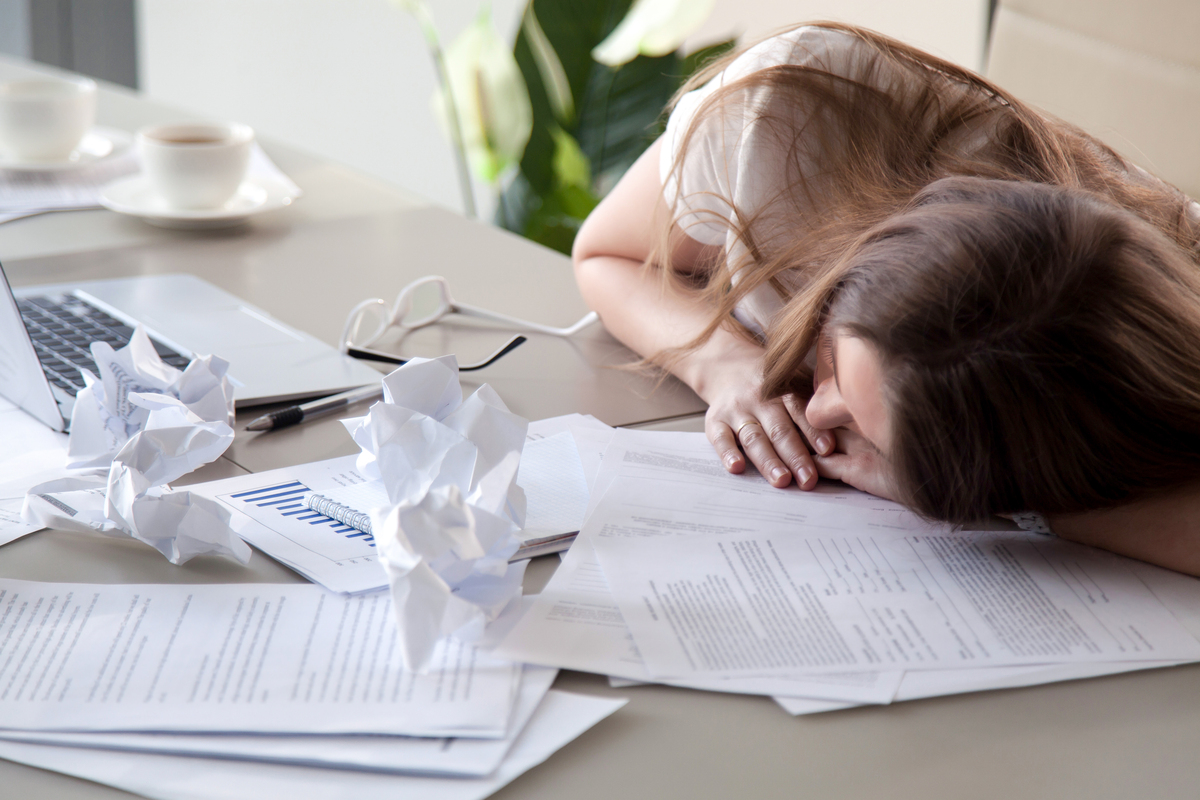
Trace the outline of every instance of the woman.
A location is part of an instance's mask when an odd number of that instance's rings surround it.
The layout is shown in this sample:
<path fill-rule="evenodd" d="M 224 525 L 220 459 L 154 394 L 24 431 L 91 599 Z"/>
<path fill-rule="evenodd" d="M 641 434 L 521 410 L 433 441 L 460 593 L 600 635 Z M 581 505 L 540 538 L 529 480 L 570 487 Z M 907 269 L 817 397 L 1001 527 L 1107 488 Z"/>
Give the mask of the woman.
<path fill-rule="evenodd" d="M 678 97 L 666 131 L 592 214 L 577 238 L 574 256 L 580 289 L 611 332 L 637 352 L 672 371 L 709 404 L 705 432 L 728 470 L 740 473 L 748 460 L 775 486 L 814 487 L 819 474 L 898 501 L 932 517 L 963 524 L 997 512 L 1066 537 L 1200 575 L 1200 230 L 1196 208 L 1187 198 L 1066 124 L 1043 117 L 977 76 L 877 34 L 825 22 L 791 30 L 707 69 Z"/>

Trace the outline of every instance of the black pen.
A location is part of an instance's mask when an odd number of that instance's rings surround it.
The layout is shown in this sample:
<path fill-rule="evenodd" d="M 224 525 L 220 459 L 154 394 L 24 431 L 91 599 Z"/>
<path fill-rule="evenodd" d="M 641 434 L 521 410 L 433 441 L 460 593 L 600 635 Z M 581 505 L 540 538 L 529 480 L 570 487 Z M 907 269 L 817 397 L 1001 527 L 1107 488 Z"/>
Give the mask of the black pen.
<path fill-rule="evenodd" d="M 245 429 L 249 431 L 267 431 L 289 426 L 336 411 L 350 405 L 380 398 L 383 392 L 382 383 L 370 385 L 302 404 L 292 406 L 260 416 L 248 424 Z"/>

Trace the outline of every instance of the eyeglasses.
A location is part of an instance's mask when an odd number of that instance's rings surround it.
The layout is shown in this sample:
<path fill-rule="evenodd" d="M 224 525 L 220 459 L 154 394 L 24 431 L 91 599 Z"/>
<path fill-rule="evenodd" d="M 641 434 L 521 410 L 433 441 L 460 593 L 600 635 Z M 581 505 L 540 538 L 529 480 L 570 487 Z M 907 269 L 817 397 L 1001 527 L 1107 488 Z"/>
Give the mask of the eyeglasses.
<path fill-rule="evenodd" d="M 401 359 L 369 348 L 394 327 L 406 333 L 436 323 L 451 313 L 501 323 L 523 330 L 567 338 L 599 320 L 596 312 L 590 312 L 571 326 L 559 328 L 524 320 L 455 301 L 451 296 L 446 279 L 440 276 L 426 276 L 411 283 L 402 289 L 391 307 L 381 298 L 368 299 L 355 306 L 348 315 L 339 342 L 341 352 L 360 358 L 402 363 Z M 480 364 L 461 368 L 478 369 L 493 362 L 522 343 L 525 337 L 515 338 Z M 365 323 L 374 325 L 368 336 L 359 339 L 360 329 Z M 432 305 L 433 311 L 424 311 Z"/>

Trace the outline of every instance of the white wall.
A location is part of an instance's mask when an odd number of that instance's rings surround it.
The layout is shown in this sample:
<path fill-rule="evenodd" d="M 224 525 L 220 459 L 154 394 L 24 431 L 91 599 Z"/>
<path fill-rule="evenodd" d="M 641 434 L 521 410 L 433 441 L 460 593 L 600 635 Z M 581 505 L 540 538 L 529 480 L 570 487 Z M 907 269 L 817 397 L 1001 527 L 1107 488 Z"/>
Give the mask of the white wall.
<path fill-rule="evenodd" d="M 685 45 L 690 49 L 700 45 L 727 39 L 732 35 L 741 35 L 748 41 L 767 35 L 778 28 L 806 21 L 836 21 L 865 26 L 933 53 L 943 58 L 978 71 L 983 67 L 988 0 L 718 0 L 708 21 Z"/>
<path fill-rule="evenodd" d="M 429 99 L 434 84 L 433 69 L 415 21 L 388 0 L 138 0 L 139 84 L 150 96 L 204 115 L 247 122 L 265 135 L 379 176 L 411 192 L 452 208 L 461 208 L 451 154 L 430 112 Z M 690 44 L 699 45 L 740 33 L 753 37 L 785 25 L 809 19 L 833 18 L 870 26 L 975 69 L 981 65 L 986 0 L 717 0 L 716 11 Z M 438 0 L 431 5 L 446 42 L 473 20 L 481 0 Z M 518 27 L 524 0 L 492 0 L 497 27 L 512 40 Z M 481 197 L 484 216 L 491 204 Z"/>

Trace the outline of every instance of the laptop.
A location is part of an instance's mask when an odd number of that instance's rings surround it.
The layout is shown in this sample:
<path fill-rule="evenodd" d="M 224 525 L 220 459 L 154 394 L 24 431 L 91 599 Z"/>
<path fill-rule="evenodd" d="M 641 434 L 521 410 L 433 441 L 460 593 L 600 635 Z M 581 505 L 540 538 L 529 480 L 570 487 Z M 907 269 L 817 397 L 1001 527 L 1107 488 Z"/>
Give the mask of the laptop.
<path fill-rule="evenodd" d="M 3 295 L 0 299 L 0 394 L 55 430 L 67 430 L 76 392 L 83 387 L 80 366 L 97 372 L 88 347 L 92 341 L 106 341 L 116 350 L 128 343 L 136 325 L 143 324 L 163 361 L 182 369 L 194 355 L 214 354 L 231 363 L 228 374 L 235 388 L 235 403 L 239 407 L 321 396 L 380 381 L 379 372 L 344 355 L 328 345 L 199 278 L 189 275 L 146 276 L 12 289 L 0 265 Z"/>

